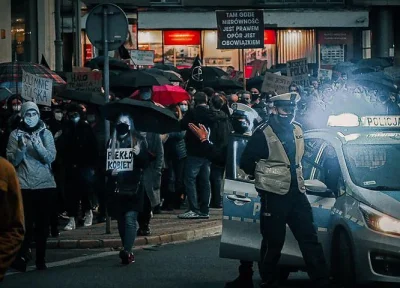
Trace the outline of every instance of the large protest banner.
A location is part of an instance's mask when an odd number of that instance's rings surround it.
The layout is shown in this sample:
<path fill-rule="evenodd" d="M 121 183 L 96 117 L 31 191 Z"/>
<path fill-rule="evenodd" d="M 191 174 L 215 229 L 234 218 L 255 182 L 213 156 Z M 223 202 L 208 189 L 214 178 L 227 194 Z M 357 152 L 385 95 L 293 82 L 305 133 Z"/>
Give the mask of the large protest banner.
<path fill-rule="evenodd" d="M 307 59 L 306 58 L 302 58 L 300 59 L 289 61 L 287 61 L 287 75 L 292 78 L 292 80 L 295 84 L 300 85 L 304 87 L 308 87 L 309 85 L 309 78 L 308 73 L 309 75 Z"/>
<path fill-rule="evenodd" d="M 217 49 L 237 49 L 260 48 L 264 48 L 264 14 L 263 10 L 249 10 L 235 11 L 229 10 L 231 11 L 216 11 L 218 34 L 218 40 Z"/>
<path fill-rule="evenodd" d="M 23 71 L 22 78 L 22 89 L 21 96 L 24 100 L 28 101 L 32 101 L 37 104 L 47 106 L 51 106 L 53 80 L 48 78 L 43 78 L 27 72 Z"/>
<path fill-rule="evenodd" d="M 133 163 L 134 155 L 132 149 L 133 148 L 121 148 L 119 149 L 115 149 L 115 150 L 113 155 L 112 149 L 108 149 L 107 152 L 107 156 L 106 169 L 107 171 L 111 170 L 126 171 L 133 171 Z"/>
<path fill-rule="evenodd" d="M 98 71 L 99 72 L 73 72 L 67 73 L 67 89 L 78 90 L 78 91 L 97 92 L 101 92 L 102 84 L 102 72 Z"/>
<path fill-rule="evenodd" d="M 274 91 L 279 94 L 288 93 L 289 91 L 289 87 L 292 82 L 292 81 L 291 77 L 277 75 L 269 72 L 266 72 L 265 74 L 263 83 L 262 88 L 262 92 L 267 92 Z"/>

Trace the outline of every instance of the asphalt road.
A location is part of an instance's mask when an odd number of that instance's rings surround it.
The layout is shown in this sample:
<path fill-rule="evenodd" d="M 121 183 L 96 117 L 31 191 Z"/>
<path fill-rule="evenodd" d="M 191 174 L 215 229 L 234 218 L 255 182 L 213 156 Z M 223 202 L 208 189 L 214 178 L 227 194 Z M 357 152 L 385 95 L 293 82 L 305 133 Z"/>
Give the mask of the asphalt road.
<path fill-rule="evenodd" d="M 48 263 L 49 269 L 45 271 L 35 271 L 33 267 L 27 272 L 23 274 L 19 273 L 7 275 L 5 280 L 0 287 L 15 288 L 27 287 L 38 288 L 92 288 L 132 287 L 139 288 L 145 287 L 158 288 L 223 288 L 225 282 L 235 278 L 237 274 L 238 261 L 222 259 L 218 258 L 219 237 L 191 242 L 152 247 L 136 251 L 136 263 L 126 266 L 121 265 L 116 251 L 104 250 L 48 250 Z M 284 287 L 310 287 L 310 281 L 305 273 L 295 273 Z M 255 288 L 259 285 L 260 279 L 256 270 L 254 280 Z"/>

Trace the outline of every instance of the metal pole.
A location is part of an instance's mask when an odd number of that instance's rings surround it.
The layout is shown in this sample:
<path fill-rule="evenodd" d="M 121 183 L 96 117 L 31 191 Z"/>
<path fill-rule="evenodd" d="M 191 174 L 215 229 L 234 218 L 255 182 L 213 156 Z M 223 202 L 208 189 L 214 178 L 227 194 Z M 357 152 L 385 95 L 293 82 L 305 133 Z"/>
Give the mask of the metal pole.
<path fill-rule="evenodd" d="M 108 103 L 109 101 L 109 65 L 109 58 L 108 51 L 109 53 L 108 42 L 108 10 L 106 5 L 104 5 L 103 8 L 103 41 L 104 61 L 103 76 L 104 84 L 105 102 Z M 108 140 L 110 133 L 110 125 L 109 121 L 105 120 L 105 145 L 107 145 Z M 111 234 L 111 221 L 107 211 L 106 216 L 106 234 Z"/>
<path fill-rule="evenodd" d="M 76 27 L 75 34 L 75 66 L 79 66 L 78 67 L 82 66 L 81 55 L 81 28 L 81 0 L 75 0 L 75 29 Z"/>
<path fill-rule="evenodd" d="M 62 71 L 63 67 L 62 68 L 63 61 L 63 57 L 62 52 L 63 44 L 61 30 L 61 0 L 55 0 L 55 38 L 56 36 L 55 43 L 55 68 L 57 72 Z"/>
<path fill-rule="evenodd" d="M 243 82 L 244 90 L 246 90 L 246 74 L 245 76 L 246 68 L 246 64 L 245 51 L 244 49 L 240 49 L 243 50 L 240 52 L 242 52 L 243 68 Z"/>

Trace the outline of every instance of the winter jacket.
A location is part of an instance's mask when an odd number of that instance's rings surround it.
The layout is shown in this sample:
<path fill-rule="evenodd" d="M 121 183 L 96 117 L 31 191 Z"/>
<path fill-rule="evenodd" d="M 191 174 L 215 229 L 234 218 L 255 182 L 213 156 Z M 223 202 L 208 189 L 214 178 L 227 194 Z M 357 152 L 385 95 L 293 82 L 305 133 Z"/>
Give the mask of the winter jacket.
<path fill-rule="evenodd" d="M 96 140 L 96 137 L 92 128 L 88 123 L 82 120 L 76 125 L 70 122 L 66 122 L 61 136 L 60 137 L 60 149 L 59 153 L 62 158 L 66 168 L 93 168 L 97 166 L 99 157 L 98 148 L 98 144 Z"/>
<path fill-rule="evenodd" d="M 108 211 L 112 217 L 118 218 L 120 215 L 129 211 L 133 211 L 142 212 L 144 203 L 144 190 L 141 184 L 143 180 L 143 170 L 149 166 L 149 158 L 146 140 L 138 135 L 136 136 L 140 143 L 140 153 L 134 156 L 134 167 L 133 171 L 129 171 L 119 172 L 117 176 L 112 176 L 112 171 L 107 171 L 107 185 L 106 189 L 107 193 L 107 201 Z M 131 148 L 131 139 L 127 139 L 124 141 L 120 142 L 120 148 Z M 119 190 L 124 189 L 125 196 L 114 192 L 118 185 Z M 130 189 L 132 189 L 132 196 L 125 192 Z"/>
<path fill-rule="evenodd" d="M 171 160 L 179 160 L 183 159 L 187 157 L 186 146 L 184 138 L 185 138 L 185 131 L 181 131 L 183 132 L 177 132 L 169 133 L 168 135 L 168 139 L 165 143 L 164 145 L 164 149 L 166 161 Z"/>
<path fill-rule="evenodd" d="M 162 169 L 164 162 L 164 151 L 162 142 L 160 134 L 150 133 L 142 133 L 146 135 L 146 139 L 148 146 L 148 150 L 150 158 L 150 165 L 144 170 L 143 175 L 143 184 L 145 191 L 150 200 L 151 206 L 154 207 L 160 204 L 161 200 L 160 194 L 161 178 Z"/>
<path fill-rule="evenodd" d="M 23 189 L 30 189 L 35 190 L 40 189 L 55 188 L 56 185 L 51 168 L 51 165 L 54 161 L 56 157 L 56 150 L 53 135 L 47 128 L 43 121 L 39 121 L 38 125 L 32 131 L 28 132 L 25 128 L 23 124 L 17 129 L 11 132 L 6 150 L 7 158 L 16 168 L 21 187 Z M 26 149 L 22 151 L 19 147 L 19 139 L 26 139 Z M 31 141 L 33 139 L 37 139 L 37 144 Z"/>
<path fill-rule="evenodd" d="M 187 112 L 181 121 L 181 129 L 187 131 L 185 136 L 185 140 L 187 151 L 188 156 L 193 156 L 197 157 L 206 158 L 207 156 L 202 149 L 199 149 L 200 141 L 188 127 L 188 123 L 192 123 L 196 125 L 201 124 L 208 128 L 211 126 L 211 122 L 210 118 L 211 112 L 207 105 L 197 105 L 194 109 Z"/>
<path fill-rule="evenodd" d="M 20 248 L 24 238 L 24 217 L 22 195 L 16 172 L 11 163 L 0 157 L 0 282 L 1 282 L 8 268 L 12 263 L 16 256 Z"/>

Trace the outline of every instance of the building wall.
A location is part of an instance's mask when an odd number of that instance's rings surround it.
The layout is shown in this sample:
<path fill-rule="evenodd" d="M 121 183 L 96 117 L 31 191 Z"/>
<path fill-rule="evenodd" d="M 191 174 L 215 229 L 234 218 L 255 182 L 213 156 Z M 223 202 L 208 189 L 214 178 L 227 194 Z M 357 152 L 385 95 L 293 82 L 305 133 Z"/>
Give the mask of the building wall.
<path fill-rule="evenodd" d="M 11 60 L 12 55 L 11 36 L 11 0 L 0 0 L 0 30 L 4 29 L 6 34 L 5 39 L 1 39 L 1 36 L 0 39 L 0 63 L 5 62 L 10 62 Z"/>
<path fill-rule="evenodd" d="M 51 69 L 55 69 L 55 43 L 54 45 L 55 37 L 54 9 L 54 0 L 38 0 L 38 59 L 42 59 L 41 58 L 43 54 L 48 63 Z"/>

